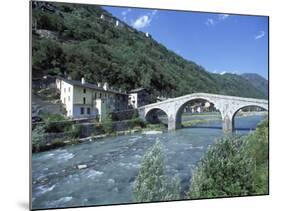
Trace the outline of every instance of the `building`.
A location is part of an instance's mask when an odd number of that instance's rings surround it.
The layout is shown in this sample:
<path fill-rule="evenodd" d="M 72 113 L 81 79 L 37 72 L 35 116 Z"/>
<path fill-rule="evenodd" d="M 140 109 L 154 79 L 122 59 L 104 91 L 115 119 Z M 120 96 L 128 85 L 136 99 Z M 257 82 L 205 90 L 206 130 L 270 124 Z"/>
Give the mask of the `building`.
<path fill-rule="evenodd" d="M 138 89 L 131 90 L 129 93 L 129 106 L 133 107 L 135 109 L 142 106 L 146 105 L 150 103 L 150 98 L 149 94 L 145 88 L 136 88 Z"/>
<path fill-rule="evenodd" d="M 91 84 L 86 82 L 84 78 L 81 79 L 81 81 L 74 80 L 58 77 L 56 80 L 56 85 L 60 92 L 60 99 L 64 106 L 67 112 L 67 116 L 71 118 L 96 118 L 100 121 L 107 117 L 108 112 L 118 111 L 127 109 L 128 105 L 128 95 L 119 91 L 113 90 L 115 89 L 110 89 L 108 83 L 98 83 L 98 85 Z"/>
<path fill-rule="evenodd" d="M 32 77 L 32 88 L 35 89 L 41 89 L 52 88 L 56 88 L 56 78 L 54 76 L 46 75 L 45 76 L 36 78 L 37 77 Z"/>

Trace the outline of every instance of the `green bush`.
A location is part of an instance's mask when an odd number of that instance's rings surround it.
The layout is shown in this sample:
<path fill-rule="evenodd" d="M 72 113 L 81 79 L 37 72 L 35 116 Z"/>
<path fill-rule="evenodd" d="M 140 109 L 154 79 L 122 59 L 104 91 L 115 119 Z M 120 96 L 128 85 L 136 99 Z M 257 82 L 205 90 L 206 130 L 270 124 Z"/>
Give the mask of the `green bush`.
<path fill-rule="evenodd" d="M 146 125 L 144 121 L 142 119 L 138 118 L 133 118 L 135 119 L 130 120 L 130 126 L 131 128 L 138 127 L 138 126 L 142 128 L 144 128 Z"/>
<path fill-rule="evenodd" d="M 247 143 L 246 148 L 247 148 L 248 156 L 254 158 L 256 165 L 255 178 L 254 176 L 255 192 L 257 194 L 267 194 L 268 192 L 268 155 L 269 157 L 268 150 L 269 145 L 268 142 L 269 139 L 268 134 L 268 120 L 265 120 L 258 125 L 256 131 L 248 136 L 246 139 Z"/>
<path fill-rule="evenodd" d="M 70 133 L 69 137 L 70 136 L 72 138 L 78 138 L 80 135 L 81 127 L 82 126 L 73 124 L 68 128 L 68 131 L 65 131 Z"/>
<path fill-rule="evenodd" d="M 32 141 L 32 151 L 35 152 L 41 151 L 40 150 L 40 146 L 43 139 L 44 133 L 45 135 L 45 126 L 43 125 L 37 125 L 32 131 L 31 137 Z"/>
<path fill-rule="evenodd" d="M 158 140 L 153 147 L 145 154 L 140 168 L 139 173 L 134 183 L 134 187 L 133 192 L 135 201 L 138 202 L 164 201 L 169 200 L 174 200 L 179 199 L 180 188 L 179 185 L 179 178 L 174 178 L 169 184 L 168 179 L 165 175 L 165 165 L 163 156 L 162 151 L 162 146 Z"/>
<path fill-rule="evenodd" d="M 221 197 L 232 196 L 240 196 L 253 194 L 255 189 L 254 186 L 255 161 L 252 157 L 248 157 L 243 143 L 243 138 L 233 136 L 229 136 L 217 141 L 216 144 L 209 148 L 206 154 L 194 171 L 192 176 L 190 188 L 188 194 L 188 198 L 194 199 L 201 198 Z"/>
<path fill-rule="evenodd" d="M 259 124 L 256 131 L 245 137 L 241 137 L 229 136 L 219 140 L 216 144 L 209 148 L 204 158 L 200 161 L 198 166 L 193 173 L 189 190 L 186 197 L 193 199 L 197 198 L 224 197 L 229 196 L 240 196 L 247 195 L 268 194 L 268 121 L 266 120 Z"/>
<path fill-rule="evenodd" d="M 44 113 L 42 116 L 43 120 L 45 124 L 45 131 L 48 133 L 53 133 L 66 132 L 70 130 L 71 130 L 72 124 L 72 123 L 67 121 L 68 119 L 63 116 L 58 114 Z"/>
<path fill-rule="evenodd" d="M 110 115 L 108 115 L 102 122 L 101 124 L 102 130 L 104 133 L 112 133 L 113 131 L 113 125 L 112 120 Z"/>

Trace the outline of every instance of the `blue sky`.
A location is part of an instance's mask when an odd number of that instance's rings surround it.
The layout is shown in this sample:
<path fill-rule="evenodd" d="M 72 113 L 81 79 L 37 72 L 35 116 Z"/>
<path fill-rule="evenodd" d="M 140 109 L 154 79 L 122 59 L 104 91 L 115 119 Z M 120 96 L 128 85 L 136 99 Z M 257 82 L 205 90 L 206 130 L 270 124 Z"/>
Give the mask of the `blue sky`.
<path fill-rule="evenodd" d="M 184 12 L 164 10 L 139 9 L 133 8 L 110 7 L 103 7 L 108 11 L 131 26 L 141 31 L 150 33 L 154 39 L 161 43 L 184 58 L 195 62 L 203 67 L 210 72 L 222 74 L 226 72 L 239 74 L 244 73 L 257 73 L 267 79 L 268 77 L 268 18 L 260 16 L 244 16 L 228 14 L 203 13 L 193 12 Z"/>

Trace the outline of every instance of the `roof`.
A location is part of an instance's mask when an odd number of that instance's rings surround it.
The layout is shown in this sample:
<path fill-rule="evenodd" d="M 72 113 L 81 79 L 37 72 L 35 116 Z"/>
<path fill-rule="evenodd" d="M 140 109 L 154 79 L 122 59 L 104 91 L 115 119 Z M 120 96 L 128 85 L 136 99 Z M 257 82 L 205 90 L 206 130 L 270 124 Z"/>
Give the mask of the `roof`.
<path fill-rule="evenodd" d="M 99 87 L 96 85 L 89 83 L 85 82 L 87 83 L 82 84 L 81 81 L 75 80 L 66 79 L 61 77 L 56 77 L 59 79 L 65 81 L 65 82 L 70 84 L 74 86 L 76 86 L 92 89 L 104 92 L 108 92 L 116 94 L 128 95 L 125 93 L 114 90 L 111 89 L 105 90 L 101 87 Z"/>
<path fill-rule="evenodd" d="M 145 91 L 146 89 L 141 87 L 140 88 L 134 89 L 128 92 L 130 93 L 134 93 L 142 91 Z"/>

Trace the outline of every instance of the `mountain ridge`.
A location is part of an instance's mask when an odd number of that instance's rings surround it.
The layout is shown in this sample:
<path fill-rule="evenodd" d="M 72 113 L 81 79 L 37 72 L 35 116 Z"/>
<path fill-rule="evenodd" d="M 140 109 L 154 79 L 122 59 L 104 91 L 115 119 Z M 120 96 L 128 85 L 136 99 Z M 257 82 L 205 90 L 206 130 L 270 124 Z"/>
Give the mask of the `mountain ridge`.
<path fill-rule="evenodd" d="M 99 6 L 93 5 L 68 4 L 64 3 L 47 3 L 48 9 L 41 9 L 47 6 L 41 2 L 41 4 L 33 4 L 32 17 L 33 28 L 32 39 L 32 76 L 34 77 L 46 74 L 65 76 L 70 76 L 74 79 L 79 80 L 82 76 L 91 83 L 103 82 L 108 81 L 110 85 L 122 88 L 124 90 L 129 90 L 140 87 L 144 87 L 150 92 L 153 97 L 161 96 L 170 97 L 175 97 L 196 92 L 204 92 L 216 94 L 222 94 L 245 97 L 261 98 L 265 99 L 267 96 L 241 76 L 230 74 L 226 74 L 222 75 L 209 73 L 201 66 L 191 61 L 185 59 L 168 49 L 163 45 L 155 40 L 151 36 L 147 37 L 144 32 L 140 32 L 110 14 Z M 39 33 L 39 29 L 44 32 L 45 29 L 46 34 Z M 120 21 L 118 27 L 116 23 L 116 20 Z M 48 33 L 55 36 L 47 36 Z M 102 18 L 103 14 L 107 18 Z"/>

